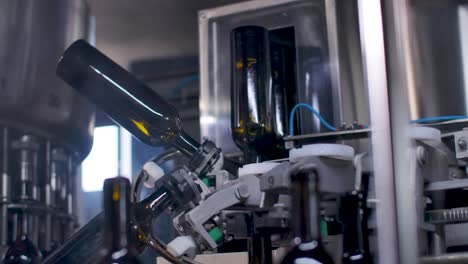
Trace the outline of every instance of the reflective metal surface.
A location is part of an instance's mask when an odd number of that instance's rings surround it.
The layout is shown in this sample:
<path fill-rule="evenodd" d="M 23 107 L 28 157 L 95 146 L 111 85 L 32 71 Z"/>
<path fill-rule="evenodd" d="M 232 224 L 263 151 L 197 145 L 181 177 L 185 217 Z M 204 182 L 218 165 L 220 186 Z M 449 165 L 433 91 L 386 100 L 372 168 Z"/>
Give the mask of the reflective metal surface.
<path fill-rule="evenodd" d="M 463 73 L 467 66 L 466 57 L 462 56 L 467 44 L 463 37 L 466 33 L 466 21 L 462 22 L 463 15 L 460 11 L 464 7 L 455 1 L 418 1 L 407 1 L 409 30 L 412 32 L 408 37 L 409 45 L 408 50 L 412 60 L 413 78 L 408 94 L 410 106 L 411 119 L 444 115 L 465 115 L 467 111 L 467 104 L 466 77 Z"/>
<path fill-rule="evenodd" d="M 263 0 L 241 3 L 214 9 L 199 11 L 200 31 L 201 99 L 200 105 L 201 115 L 201 136 L 208 136 L 228 154 L 239 150 L 231 139 L 230 117 L 231 113 L 230 95 L 231 82 L 229 77 L 231 61 L 229 40 L 231 30 L 239 26 L 248 25 L 257 25 L 272 30 L 293 27 L 295 35 L 297 88 L 296 101 L 305 102 L 311 104 L 331 123 L 340 123 L 340 115 L 339 92 L 336 82 L 332 82 L 330 63 L 332 53 L 328 34 L 336 34 L 327 25 L 328 14 L 329 10 L 322 1 L 285 0 L 272 2 Z M 300 113 L 299 118 L 304 121 L 301 129 L 304 134 L 326 130 L 309 112 Z M 260 17 L 257 12 L 262 13 Z"/>
<path fill-rule="evenodd" d="M 93 107 L 55 76 L 55 65 L 64 49 L 72 42 L 79 38 L 87 38 L 88 32 L 88 17 L 89 11 L 85 1 L 81 0 L 52 0 L 45 3 L 32 0 L 5 0 L 0 2 L 0 68 L 0 124 L 15 127 L 27 132 L 49 138 L 80 153 L 81 157 L 85 157 L 91 148 L 93 123 Z"/>
<path fill-rule="evenodd" d="M 0 143 L 2 161 L 0 165 L 1 172 L 0 241 L 0 257 L 11 242 L 26 236 L 45 255 L 58 246 L 73 233 L 77 223 L 75 217 L 76 177 L 76 168 L 79 163 L 88 153 L 92 144 L 92 134 L 94 126 L 94 112 L 93 107 L 55 76 L 55 65 L 66 46 L 78 38 L 87 38 L 89 29 L 88 19 L 89 11 L 85 0 L 52 0 L 47 2 L 30 0 L 0 0 L 0 132 L 2 139 Z M 18 250 L 11 246 L 12 251 Z"/>

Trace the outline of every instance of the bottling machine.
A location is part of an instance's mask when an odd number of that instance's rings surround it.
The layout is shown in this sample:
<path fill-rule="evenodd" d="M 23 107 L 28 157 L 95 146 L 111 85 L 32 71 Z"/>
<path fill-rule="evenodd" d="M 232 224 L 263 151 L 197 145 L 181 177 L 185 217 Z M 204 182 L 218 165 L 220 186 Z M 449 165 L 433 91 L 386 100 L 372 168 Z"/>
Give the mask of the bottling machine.
<path fill-rule="evenodd" d="M 203 138 L 200 142 L 185 133 L 176 109 L 160 96 L 86 41 L 77 26 L 63 28 L 60 46 L 45 45 L 52 54 L 44 53 L 30 31 L 8 36 L 32 49 L 21 60 L 4 51 L 20 47 L 7 46 L 0 50 L 0 63 L 10 66 L 0 70 L 0 96 L 6 98 L 0 117 L 3 126 L 1 240 L 7 264 L 23 257 L 34 263 L 39 263 L 40 254 L 23 248 L 39 248 L 46 256 L 42 263 L 138 263 L 136 256 L 146 248 L 153 249 L 171 263 L 227 263 L 233 252 L 244 252 L 237 263 L 467 263 L 468 224 L 467 181 L 468 122 L 466 93 L 468 70 L 467 40 L 468 4 L 464 1 L 396 0 L 392 1 L 298 0 L 256 0 L 202 11 L 199 15 L 200 56 L 200 120 Z M 148 161 L 130 183 L 121 177 L 107 180 L 104 186 L 104 211 L 73 234 L 74 173 L 76 164 L 89 150 L 92 109 L 71 91 L 77 91 L 144 143 L 153 146 L 167 146 L 167 152 Z M 37 27 L 54 23 L 57 17 L 76 23 L 85 12 L 79 1 L 57 1 L 53 8 L 42 8 L 33 1 L 7 1 L 6 7 L 16 12 L 28 11 L 38 16 L 11 16 L 20 20 L 13 25 L 32 25 L 27 19 L 38 19 Z M 150 231 L 162 212 L 169 213 L 178 236 L 170 241 L 162 241 Z M 59 80 L 45 74 L 28 74 L 53 66 L 39 64 L 51 61 L 51 57 L 58 60 L 56 75 L 74 89 L 64 86 Z M 162 165 L 181 156 L 187 157 L 185 162 L 165 171 Z M 36 85 L 42 89 L 40 95 L 25 108 L 23 104 L 36 90 Z M 147 197 L 141 197 L 143 187 L 151 191 Z M 65 7 L 67 16 L 53 16 L 51 12 L 62 13 Z M 1 33 L 14 32 L 14 28 L 6 27 Z"/>
<path fill-rule="evenodd" d="M 43 4 L 36 1 L 6 1 L 0 2 L 0 88 L 1 166 L 0 245 L 3 258 L 9 246 L 15 243 L 31 244 L 34 251 L 41 251 L 44 255 L 56 248 L 73 234 L 77 226 L 76 211 L 76 196 L 78 188 L 75 184 L 78 165 L 91 149 L 94 124 L 94 107 L 55 77 L 54 69 L 56 62 L 65 48 L 78 38 L 87 39 L 90 34 L 89 11 L 85 1 L 75 0 L 53 0 Z"/>

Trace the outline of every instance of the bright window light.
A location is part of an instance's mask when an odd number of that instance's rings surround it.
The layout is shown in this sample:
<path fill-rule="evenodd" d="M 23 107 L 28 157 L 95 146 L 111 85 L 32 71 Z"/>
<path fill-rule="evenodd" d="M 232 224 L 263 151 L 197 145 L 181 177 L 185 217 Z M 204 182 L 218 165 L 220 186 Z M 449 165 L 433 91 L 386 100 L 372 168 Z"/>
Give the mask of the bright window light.
<path fill-rule="evenodd" d="M 115 126 L 104 126 L 102 127 L 96 127 L 94 131 L 94 140 L 92 149 L 89 155 L 82 163 L 82 188 L 84 192 L 100 191 L 102 190 L 103 184 L 105 179 L 118 176 L 119 164 L 119 127 Z"/>

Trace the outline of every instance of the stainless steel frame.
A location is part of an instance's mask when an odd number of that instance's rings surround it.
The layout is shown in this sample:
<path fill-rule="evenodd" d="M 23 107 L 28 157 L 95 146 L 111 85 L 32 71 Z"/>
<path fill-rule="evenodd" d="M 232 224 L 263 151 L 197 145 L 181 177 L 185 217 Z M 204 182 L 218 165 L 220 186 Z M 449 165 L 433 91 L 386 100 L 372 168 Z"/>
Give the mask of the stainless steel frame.
<path fill-rule="evenodd" d="M 391 120 L 393 107 L 387 85 L 387 72 L 385 56 L 384 35 L 380 1 L 360 0 L 356 2 L 352 1 L 339 1 L 331 0 L 324 2 L 326 14 L 328 46 L 332 73 L 331 77 L 334 94 L 339 100 L 335 107 L 340 117 L 348 120 L 357 117 L 363 124 L 368 122 L 367 101 L 373 110 L 370 115 L 372 138 L 372 146 L 374 161 L 376 197 L 378 201 L 377 210 L 377 223 L 378 263 L 399 263 L 398 237 L 394 173 L 401 171 L 394 170 L 394 158 L 401 153 L 392 148 L 392 136 L 400 136 L 392 128 Z M 224 87 L 214 87 L 210 84 L 214 80 L 227 77 L 209 71 L 211 62 L 208 53 L 223 53 L 214 44 L 212 50 L 208 50 L 210 37 L 210 26 L 217 27 L 216 23 L 210 25 L 209 20 L 214 17 L 225 16 L 244 11 L 257 9 L 273 5 L 271 1 L 261 0 L 242 3 L 209 10 L 201 11 L 199 17 L 201 88 L 200 106 L 201 116 L 201 135 L 209 137 L 222 147 L 225 152 L 229 153 L 238 150 L 232 142 L 229 122 L 230 114 L 229 90 Z M 354 20 L 349 18 L 344 21 L 338 16 L 338 12 L 343 12 L 343 5 L 357 2 Z M 353 22 L 358 24 L 354 32 L 341 32 L 343 24 L 350 26 Z M 278 5 L 295 2 L 290 0 L 284 0 L 273 3 Z"/>
<path fill-rule="evenodd" d="M 468 20 L 468 4 L 461 5 L 467 1 L 369 0 L 357 0 L 358 31 L 353 33 L 359 37 L 358 47 L 359 51 L 354 53 L 347 60 L 354 62 L 353 66 L 362 70 L 348 73 L 340 45 L 343 39 L 339 32 L 343 28 L 339 22 L 340 0 L 325 1 L 328 39 L 332 85 L 339 102 L 341 120 L 348 120 L 350 105 L 358 105 L 351 116 L 366 124 L 366 107 L 359 107 L 368 102 L 370 110 L 370 126 L 377 204 L 377 225 L 378 263 L 419 263 L 421 250 L 418 235 L 418 215 L 415 209 L 416 197 L 414 192 L 415 182 L 409 175 L 414 175 L 414 166 L 411 162 L 409 150 L 416 143 L 411 140 L 408 122 L 416 118 L 446 114 L 466 114 L 468 95 L 466 91 L 468 84 L 468 33 L 463 28 Z M 200 12 L 201 100 L 201 118 L 202 136 L 208 136 L 212 138 L 229 153 L 237 150 L 230 141 L 231 136 L 229 126 L 229 101 L 224 101 L 219 97 L 225 97 L 229 91 L 210 86 L 211 78 L 226 78 L 209 71 L 209 52 L 220 52 L 215 45 L 213 50 L 207 50 L 209 38 L 209 19 L 218 16 L 226 16 L 244 10 L 251 10 L 271 5 L 271 1 L 262 0 L 243 3 Z M 423 56 L 429 56 L 430 64 L 438 61 L 443 55 L 430 56 L 434 48 L 430 42 L 435 36 L 424 36 L 430 32 L 430 26 L 424 25 L 424 13 L 417 18 L 412 12 L 415 2 L 421 2 L 428 5 L 437 4 L 459 5 L 456 14 L 458 18 L 456 29 L 460 43 L 450 44 L 460 53 L 453 65 L 461 74 L 451 83 L 456 99 L 454 105 L 445 107 L 446 102 L 439 95 L 444 93 L 443 81 L 449 76 L 425 80 L 431 73 L 439 74 L 436 68 L 425 68 Z M 420 33 L 415 27 L 416 19 L 423 19 L 418 23 L 425 31 Z M 439 257 L 437 261 L 450 260 L 452 254 Z M 288 138 L 291 145 L 302 136 Z M 456 260 L 465 259 L 464 254 L 454 255 Z M 452 25 L 455 21 L 447 16 L 447 25 Z M 279 4 L 295 2 L 294 1 L 274 1 Z M 429 258 L 424 258 L 423 262 L 432 263 Z M 431 82 L 426 90 L 424 81 Z M 363 82 L 363 90 L 356 89 Z M 421 43 L 425 45 L 418 51 L 418 47 Z M 417 39 L 422 36 L 424 40 Z"/>

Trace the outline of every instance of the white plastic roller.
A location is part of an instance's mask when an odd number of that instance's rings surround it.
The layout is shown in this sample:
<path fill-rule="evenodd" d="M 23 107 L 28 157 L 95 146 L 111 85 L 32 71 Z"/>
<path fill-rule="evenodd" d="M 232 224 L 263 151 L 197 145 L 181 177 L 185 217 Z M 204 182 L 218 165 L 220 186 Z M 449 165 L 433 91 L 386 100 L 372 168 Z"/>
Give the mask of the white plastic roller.
<path fill-rule="evenodd" d="M 281 163 L 273 162 L 267 162 L 263 163 L 257 163 L 247 164 L 240 168 L 239 167 L 238 174 L 239 177 L 247 175 L 260 175 L 265 173 L 269 171 L 279 165 Z"/>
<path fill-rule="evenodd" d="M 197 248 L 196 244 L 194 240 L 191 236 L 180 236 L 178 237 L 177 237 L 168 244 L 167 244 L 166 248 L 169 253 L 176 257 L 180 257 L 184 255 L 188 256 L 190 258 L 194 258 L 196 254 Z"/>
<path fill-rule="evenodd" d="M 143 185 L 147 188 L 154 188 L 154 186 L 155 182 L 159 180 L 160 178 L 164 176 L 165 172 L 164 171 L 160 166 L 155 163 L 151 161 L 150 162 L 146 162 L 143 167 L 143 169 L 146 173 L 148 176 L 145 180 Z"/>
<path fill-rule="evenodd" d="M 410 131 L 411 137 L 412 139 L 417 140 L 424 141 L 441 142 L 441 134 L 440 130 L 434 128 L 428 127 L 411 127 Z"/>
<path fill-rule="evenodd" d="M 352 161 L 354 158 L 355 153 L 353 148 L 349 146 L 340 144 L 309 144 L 311 145 L 306 145 L 300 148 L 291 149 L 289 153 L 289 157 L 291 162 L 295 162 L 302 158 L 310 156 L 320 156 Z"/>

